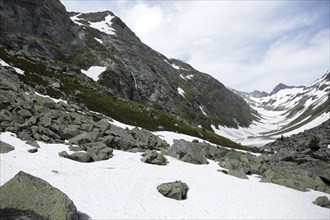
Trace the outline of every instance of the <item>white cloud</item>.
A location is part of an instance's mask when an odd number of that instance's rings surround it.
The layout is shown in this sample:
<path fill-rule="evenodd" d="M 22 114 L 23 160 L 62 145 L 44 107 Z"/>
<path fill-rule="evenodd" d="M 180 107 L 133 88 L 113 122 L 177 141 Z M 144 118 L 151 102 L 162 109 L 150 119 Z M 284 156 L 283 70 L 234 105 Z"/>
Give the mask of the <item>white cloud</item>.
<path fill-rule="evenodd" d="M 329 2 L 306 1 L 302 2 L 286 1 L 242 1 L 238 2 L 222 1 L 120 1 L 102 1 L 109 7 L 102 10 L 111 10 L 120 17 L 137 35 L 144 42 L 156 50 L 167 56 L 182 59 L 201 71 L 208 73 L 227 86 L 246 91 L 250 91 L 256 89 L 269 91 L 277 84 L 281 82 L 291 85 L 308 84 L 320 77 L 329 67 L 329 10 Z"/>

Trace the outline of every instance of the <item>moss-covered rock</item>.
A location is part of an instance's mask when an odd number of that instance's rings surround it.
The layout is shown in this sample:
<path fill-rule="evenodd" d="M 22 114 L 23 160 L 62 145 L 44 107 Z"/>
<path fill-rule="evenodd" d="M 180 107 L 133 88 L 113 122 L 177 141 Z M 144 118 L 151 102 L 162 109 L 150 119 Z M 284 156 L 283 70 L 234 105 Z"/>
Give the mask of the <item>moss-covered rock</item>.
<path fill-rule="evenodd" d="M 73 220 L 78 219 L 78 215 L 77 210 L 74 204 L 69 197 L 59 190 L 55 188 L 45 181 L 41 179 L 21 171 L 17 174 L 10 180 L 2 186 L 0 188 L 0 209 L 10 208 L 14 209 L 23 210 L 30 210 L 38 215 L 48 219 L 62 219 Z"/>

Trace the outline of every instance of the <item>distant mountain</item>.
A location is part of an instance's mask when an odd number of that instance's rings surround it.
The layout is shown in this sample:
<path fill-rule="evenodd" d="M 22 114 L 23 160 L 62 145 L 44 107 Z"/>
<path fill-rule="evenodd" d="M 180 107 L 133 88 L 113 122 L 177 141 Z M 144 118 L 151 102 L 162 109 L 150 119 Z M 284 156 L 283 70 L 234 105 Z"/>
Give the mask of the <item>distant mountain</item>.
<path fill-rule="evenodd" d="M 212 131 L 211 125 L 221 125 L 230 127 L 249 126 L 254 118 L 253 111 L 243 99 L 230 91 L 221 83 L 209 75 L 198 71 L 188 64 L 176 59 L 170 59 L 148 47 L 131 31 L 121 19 L 109 11 L 93 13 L 84 13 L 66 12 L 65 7 L 57 0 L 38 1 L 30 0 L 1 1 L 0 14 L 0 59 L 12 66 L 20 69 L 25 73 L 19 77 L 24 82 L 35 88 L 38 92 L 87 106 L 89 109 L 103 113 L 125 123 L 139 126 L 151 130 L 171 130 L 203 136 L 202 129 Z"/>
<path fill-rule="evenodd" d="M 274 88 L 269 95 L 270 95 L 270 96 L 275 94 L 280 91 L 285 89 L 296 88 L 301 88 L 304 86 L 288 86 L 282 83 L 281 83 L 276 86 Z"/>
<path fill-rule="evenodd" d="M 268 96 L 257 98 L 250 93 L 238 92 L 237 90 L 236 93 L 245 99 L 253 109 L 257 111 L 259 115 L 259 119 L 253 124 L 258 124 L 255 129 L 244 129 L 251 135 L 259 136 L 258 134 L 263 136 L 268 135 L 285 134 L 291 134 L 314 127 L 329 119 L 330 115 L 330 74 L 328 70 L 327 73 L 317 80 L 308 86 L 293 87 L 285 86 L 278 86 L 273 92 L 277 90 L 277 92 Z"/>

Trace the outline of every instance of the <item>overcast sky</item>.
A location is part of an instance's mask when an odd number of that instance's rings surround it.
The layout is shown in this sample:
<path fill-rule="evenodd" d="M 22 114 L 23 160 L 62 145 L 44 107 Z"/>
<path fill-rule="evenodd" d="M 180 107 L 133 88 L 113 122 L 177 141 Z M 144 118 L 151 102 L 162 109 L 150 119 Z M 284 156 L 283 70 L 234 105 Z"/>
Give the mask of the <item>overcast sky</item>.
<path fill-rule="evenodd" d="M 143 42 L 170 58 L 175 58 L 185 61 L 198 70 L 210 74 L 228 87 L 248 92 L 257 89 L 269 92 L 280 82 L 289 85 L 307 85 L 319 78 L 329 69 L 330 63 L 329 45 L 330 31 L 329 23 L 330 11 L 329 0 L 319 1 L 315 0 L 283 1 L 223 1 L 211 0 L 203 1 L 193 0 L 185 1 L 165 0 L 161 1 L 109 0 L 61 0 L 68 11 L 90 12 L 110 10 L 122 19 L 136 34 Z"/>

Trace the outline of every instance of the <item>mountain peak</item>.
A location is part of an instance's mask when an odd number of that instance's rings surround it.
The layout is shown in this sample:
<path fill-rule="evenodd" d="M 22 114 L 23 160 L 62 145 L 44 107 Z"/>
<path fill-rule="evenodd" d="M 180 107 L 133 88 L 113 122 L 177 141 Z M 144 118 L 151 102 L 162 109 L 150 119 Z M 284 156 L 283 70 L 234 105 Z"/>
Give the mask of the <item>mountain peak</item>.
<path fill-rule="evenodd" d="M 270 96 L 275 94 L 281 90 L 289 88 L 292 88 L 292 86 L 288 86 L 282 83 L 280 83 L 276 86 L 275 86 L 271 93 L 269 94 Z"/>

